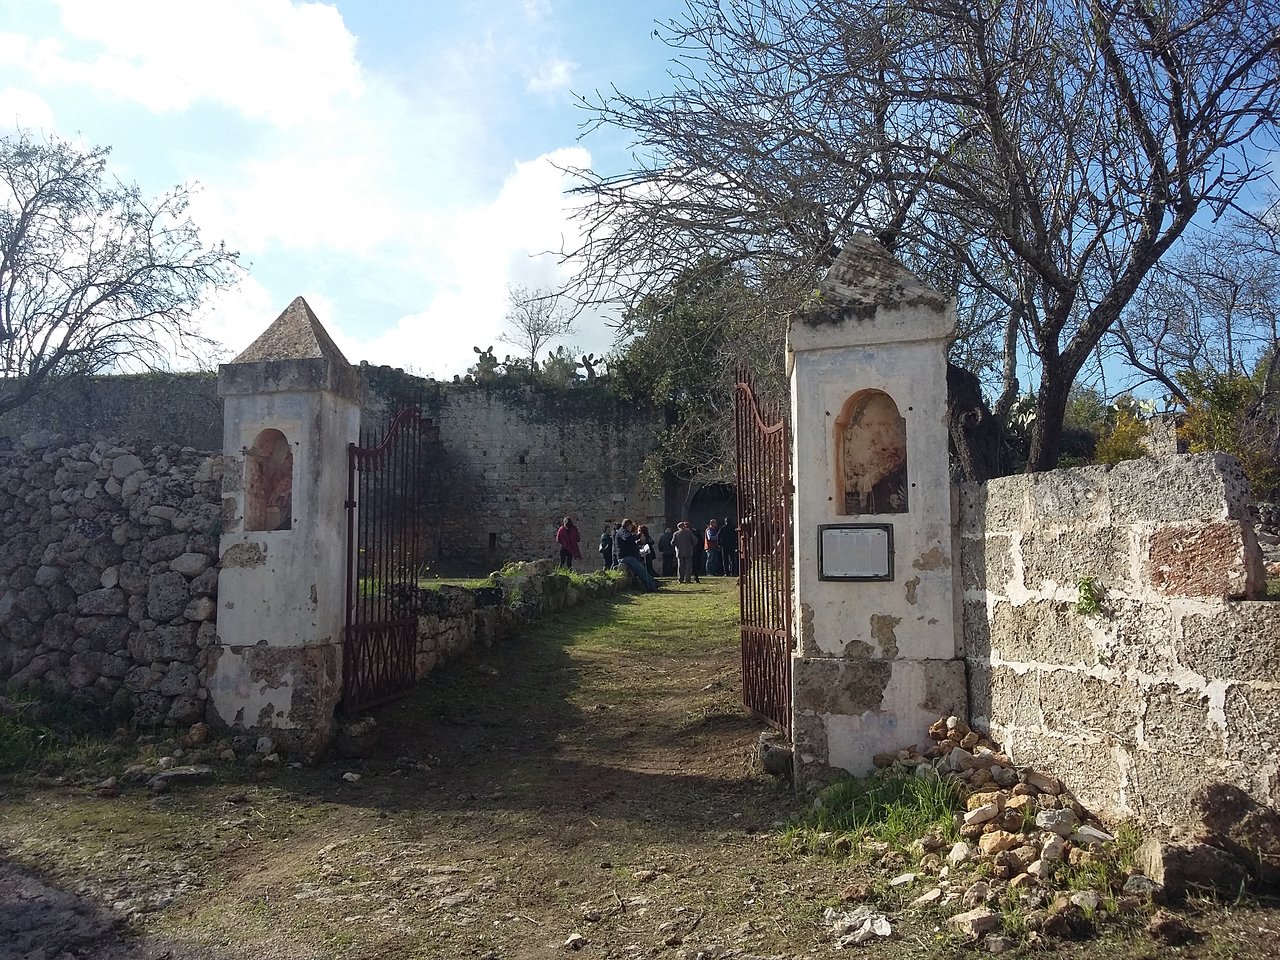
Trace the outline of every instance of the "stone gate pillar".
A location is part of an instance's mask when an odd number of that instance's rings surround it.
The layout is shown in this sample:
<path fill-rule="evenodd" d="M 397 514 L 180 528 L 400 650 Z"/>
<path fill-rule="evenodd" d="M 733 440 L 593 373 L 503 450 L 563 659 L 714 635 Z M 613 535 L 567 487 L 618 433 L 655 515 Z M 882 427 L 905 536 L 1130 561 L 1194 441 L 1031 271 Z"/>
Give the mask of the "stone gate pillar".
<path fill-rule="evenodd" d="M 342 687 L 342 640 L 345 621 L 347 444 L 358 440 L 364 385 L 303 299 L 299 296 L 253 344 L 232 362 L 219 367 L 218 392 L 224 401 L 224 493 L 217 625 L 218 641 L 209 671 L 210 720 L 228 727 L 266 733 L 292 753 L 313 757 L 329 743 Z"/>
<path fill-rule="evenodd" d="M 871 771 L 873 755 L 923 740 L 930 722 L 942 714 L 965 711 L 965 678 L 957 641 L 946 407 L 946 352 L 954 327 L 954 304 L 925 286 L 869 237 L 856 237 L 848 244 L 824 280 L 819 301 L 803 310 L 792 322 L 787 336 L 794 436 L 794 522 L 798 645 L 793 661 L 793 742 L 797 783 L 819 783 L 847 771 L 860 776 Z"/>

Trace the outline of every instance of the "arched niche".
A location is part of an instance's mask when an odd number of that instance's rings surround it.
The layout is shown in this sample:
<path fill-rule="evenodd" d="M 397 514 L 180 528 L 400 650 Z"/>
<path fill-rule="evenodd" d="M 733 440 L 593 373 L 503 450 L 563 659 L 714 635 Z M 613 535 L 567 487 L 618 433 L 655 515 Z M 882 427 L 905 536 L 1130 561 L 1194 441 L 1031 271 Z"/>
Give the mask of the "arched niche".
<path fill-rule="evenodd" d="M 287 530 L 292 528 L 293 452 L 287 437 L 279 430 L 268 428 L 260 432 L 246 456 L 245 530 Z"/>
<path fill-rule="evenodd" d="M 840 515 L 907 513 L 909 488 L 905 421 L 892 397 L 880 390 L 868 389 L 853 393 L 846 401 L 835 424 L 835 442 L 837 469 L 835 502 Z"/>

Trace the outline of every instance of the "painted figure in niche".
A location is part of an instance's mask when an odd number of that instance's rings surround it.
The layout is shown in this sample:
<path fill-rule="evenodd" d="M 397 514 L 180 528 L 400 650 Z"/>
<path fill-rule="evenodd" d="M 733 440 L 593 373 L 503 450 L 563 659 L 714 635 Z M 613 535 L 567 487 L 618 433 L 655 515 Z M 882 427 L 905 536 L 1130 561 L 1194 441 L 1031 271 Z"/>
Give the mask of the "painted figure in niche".
<path fill-rule="evenodd" d="M 287 530 L 292 528 L 292 483 L 293 463 L 292 448 L 284 434 L 274 429 L 268 429 L 259 434 L 251 451 L 252 481 L 249 486 L 250 508 L 246 513 L 247 528 L 261 530 Z"/>
<path fill-rule="evenodd" d="M 877 389 L 855 393 L 846 403 L 836 427 L 842 513 L 848 515 L 902 513 L 908 510 L 908 481 L 905 420 L 900 415 L 896 404 L 890 396 Z"/>

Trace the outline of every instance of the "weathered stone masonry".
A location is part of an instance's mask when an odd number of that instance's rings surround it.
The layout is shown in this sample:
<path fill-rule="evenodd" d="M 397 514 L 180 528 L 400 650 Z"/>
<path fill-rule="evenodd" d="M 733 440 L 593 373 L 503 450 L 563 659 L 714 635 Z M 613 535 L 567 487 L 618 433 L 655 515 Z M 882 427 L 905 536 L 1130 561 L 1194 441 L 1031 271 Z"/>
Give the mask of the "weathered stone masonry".
<path fill-rule="evenodd" d="M 362 422 L 366 429 L 384 427 L 397 397 L 416 397 L 440 431 L 428 472 L 431 486 L 426 496 L 441 520 L 426 529 L 427 560 L 440 571 L 486 572 L 512 560 L 554 555 L 554 530 L 566 512 L 577 516 L 588 566 L 598 559 L 594 545 L 606 520 L 632 519 L 661 526 L 668 510 L 642 488 L 641 473 L 662 423 L 658 412 L 621 401 L 604 386 L 584 383 L 567 388 L 510 383 L 480 385 L 423 380 L 388 368 L 363 365 L 358 368 L 369 384 L 369 399 Z M 61 386 L 58 391 L 0 417 L 0 435 L 18 436 L 42 425 L 77 437 L 128 436 L 214 449 L 222 445 L 222 411 L 211 374 L 93 377 Z M 675 521 L 690 490 L 667 490 Z"/>
<path fill-rule="evenodd" d="M 203 718 L 205 651 L 213 644 L 222 474 L 221 457 L 174 445 L 155 446 L 110 442 L 68 444 L 46 433 L 28 437 L 0 454 L 0 621 L 0 685 L 40 688 L 130 716 L 143 725 L 192 722 Z"/>
<path fill-rule="evenodd" d="M 1235 460 L 1222 454 L 1205 454 L 1019 476 L 962 486 L 960 501 L 960 569 L 972 720 L 1004 745 L 1015 761 L 1067 775 L 1083 804 L 1103 814 L 1170 826 L 1193 823 L 1192 801 L 1200 788 L 1219 781 L 1238 786 L 1263 803 L 1280 804 L 1280 604 L 1244 599 L 1260 595 L 1261 557 L 1247 511 L 1247 486 Z"/>

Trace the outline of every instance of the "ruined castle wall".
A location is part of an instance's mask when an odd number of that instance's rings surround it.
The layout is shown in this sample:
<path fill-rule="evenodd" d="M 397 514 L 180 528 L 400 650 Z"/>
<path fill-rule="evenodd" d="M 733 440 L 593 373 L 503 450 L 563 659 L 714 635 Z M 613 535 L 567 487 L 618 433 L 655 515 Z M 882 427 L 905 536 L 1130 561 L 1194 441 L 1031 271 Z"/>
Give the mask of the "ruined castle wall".
<path fill-rule="evenodd" d="M 203 450 L 220 450 L 222 445 L 222 406 L 216 394 L 216 375 L 210 373 L 157 373 L 79 378 L 67 381 L 18 408 L 0 415 L 0 437 L 18 438 L 39 431 L 80 440 L 97 441 L 121 437 L 146 438 L 155 443 L 177 444 Z"/>
<path fill-rule="evenodd" d="M 598 566 L 597 543 L 604 523 L 628 517 L 657 526 L 654 537 L 660 533 L 667 511 L 662 500 L 649 497 L 640 476 L 662 424 L 658 412 L 626 403 L 601 385 L 583 382 L 564 388 L 501 382 L 485 385 L 427 381 L 384 367 L 361 366 L 371 394 L 362 418 L 363 431 L 381 431 L 398 397 L 418 398 L 440 430 L 428 470 L 428 516 L 423 532 L 424 560 L 439 572 L 487 572 L 510 560 L 555 556 L 554 533 L 565 513 L 575 515 L 582 533 L 584 566 Z M 58 435 L 77 440 L 126 436 L 205 449 L 222 449 L 222 413 L 212 374 L 152 374 L 136 376 L 97 377 L 68 384 L 0 418 L 0 437 L 18 438 L 35 433 L 41 440 L 58 442 Z"/>
<path fill-rule="evenodd" d="M 1280 718 L 1280 603 L 1247 599 L 1262 595 L 1261 557 L 1246 508 L 1248 486 L 1235 460 L 1222 454 L 1202 454 L 1011 477 L 961 487 L 959 533 L 964 642 L 973 722 L 1001 742 L 1017 763 L 1033 765 L 1067 778 L 1083 803 L 1105 815 L 1171 826 L 1191 823 L 1196 791 L 1214 781 L 1238 785 L 1263 803 L 1280 804 L 1280 761 L 1276 749 Z"/>
<path fill-rule="evenodd" d="M 218 573 L 216 563 L 221 507 L 221 457 L 183 446 L 104 442 L 49 446 L 36 439 L 0 451 L 0 686 L 41 689 L 136 719 L 140 725 L 192 722 L 204 718 L 204 652 L 213 642 Z"/>
<path fill-rule="evenodd" d="M 658 524 L 654 536 L 661 532 L 665 510 L 663 501 L 647 495 L 642 477 L 644 461 L 654 447 L 660 425 L 652 412 L 629 405 L 604 389 L 587 387 L 559 390 L 521 386 L 476 387 L 449 385 L 421 396 L 425 415 L 433 419 L 439 430 L 438 460 L 432 467 L 433 520 L 426 531 L 427 560 L 445 570 L 489 571 L 511 560 L 559 556 L 553 537 L 564 515 L 573 515 L 580 529 L 585 569 L 599 567 L 598 540 L 605 522 L 630 517 L 638 523 Z"/>

